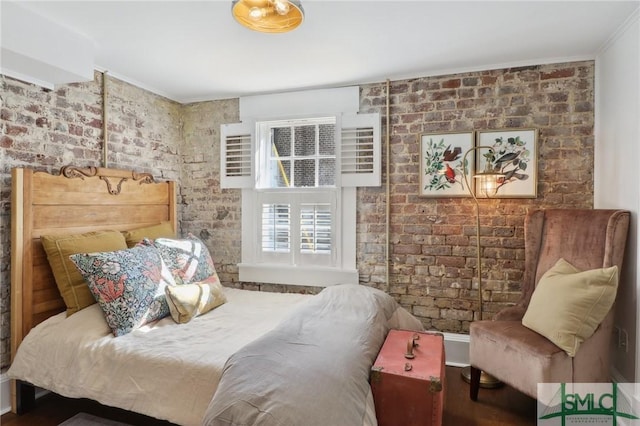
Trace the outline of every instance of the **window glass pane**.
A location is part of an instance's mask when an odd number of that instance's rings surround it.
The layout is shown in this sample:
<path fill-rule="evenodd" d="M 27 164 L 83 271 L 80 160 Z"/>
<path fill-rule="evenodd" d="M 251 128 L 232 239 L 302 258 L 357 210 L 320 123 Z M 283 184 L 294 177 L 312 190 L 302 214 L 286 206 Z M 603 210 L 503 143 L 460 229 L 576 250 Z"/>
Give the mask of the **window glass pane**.
<path fill-rule="evenodd" d="M 261 234 L 262 240 L 262 251 L 275 252 L 290 252 L 290 228 L 291 224 L 290 215 L 290 205 L 286 204 L 262 204 L 262 230 Z"/>
<path fill-rule="evenodd" d="M 319 160 L 319 186 L 335 186 L 335 158 L 323 158 Z"/>
<path fill-rule="evenodd" d="M 271 138 L 272 145 L 272 149 L 271 156 L 276 157 L 287 157 L 291 155 L 291 144 L 292 138 L 291 127 L 276 127 L 272 129 L 272 140 Z"/>
<path fill-rule="evenodd" d="M 319 151 L 320 155 L 335 155 L 335 142 L 334 138 L 335 134 L 335 124 L 319 124 Z"/>
<path fill-rule="evenodd" d="M 294 181 L 295 187 L 316 187 L 315 174 L 316 161 L 312 159 L 308 160 L 296 160 L 294 166 Z"/>
<path fill-rule="evenodd" d="M 288 160 L 272 160 L 270 163 L 270 169 L 269 167 L 270 175 L 270 188 L 282 188 L 289 187 L 291 182 L 291 162 Z"/>
<path fill-rule="evenodd" d="M 302 204 L 300 213 L 301 241 L 300 249 L 303 253 L 326 254 L 331 254 L 331 233 L 332 221 L 330 204 Z"/>
<path fill-rule="evenodd" d="M 295 156 L 311 156 L 316 154 L 316 125 L 305 125 L 303 126 L 295 126 Z"/>
<path fill-rule="evenodd" d="M 269 131 L 268 141 L 259 137 L 263 144 L 259 147 L 260 163 L 257 169 L 257 187 L 266 189 L 271 188 L 303 188 L 334 187 L 337 179 L 335 167 L 337 160 L 335 134 L 336 124 L 332 117 L 314 120 L 292 120 L 272 122 L 265 122 L 260 127 L 261 131 Z"/>

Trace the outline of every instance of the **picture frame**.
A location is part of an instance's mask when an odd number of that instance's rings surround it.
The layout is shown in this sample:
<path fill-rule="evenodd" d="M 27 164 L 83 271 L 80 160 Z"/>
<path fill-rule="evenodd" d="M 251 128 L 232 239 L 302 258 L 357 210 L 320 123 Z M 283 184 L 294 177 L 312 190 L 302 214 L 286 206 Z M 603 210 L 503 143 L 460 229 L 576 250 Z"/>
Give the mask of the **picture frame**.
<path fill-rule="evenodd" d="M 476 147 L 491 147 L 492 151 L 485 149 L 478 149 L 476 164 L 477 170 L 485 171 L 489 161 L 489 169 L 503 173 L 504 177 L 500 179 L 496 193 L 490 198 L 537 198 L 537 170 L 538 166 L 537 157 L 538 133 L 537 129 L 522 129 L 485 130 L 476 132 Z M 476 193 L 477 198 L 486 198 L 487 195 Z"/>
<path fill-rule="evenodd" d="M 419 195 L 423 197 L 471 197 L 472 195 L 463 178 L 463 171 L 466 172 L 471 190 L 473 190 L 473 181 L 471 177 L 474 172 L 475 164 L 475 152 L 469 152 L 466 161 L 466 166 L 463 162 L 465 153 L 474 146 L 474 132 L 447 132 L 422 134 L 420 141 L 420 172 Z"/>

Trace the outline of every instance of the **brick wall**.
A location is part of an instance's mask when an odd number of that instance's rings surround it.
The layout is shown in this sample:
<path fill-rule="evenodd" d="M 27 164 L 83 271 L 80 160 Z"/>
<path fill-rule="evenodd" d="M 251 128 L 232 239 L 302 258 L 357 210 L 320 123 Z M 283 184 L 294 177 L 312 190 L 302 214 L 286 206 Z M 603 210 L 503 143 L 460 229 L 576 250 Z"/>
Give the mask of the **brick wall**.
<path fill-rule="evenodd" d="M 384 274 L 384 218 L 385 188 L 367 188 L 359 191 L 358 220 L 358 263 L 362 282 L 385 289 L 422 320 L 426 327 L 449 332 L 466 332 L 479 306 L 476 278 L 476 245 L 475 204 L 471 198 L 419 198 L 419 141 L 422 133 L 520 128 L 535 128 L 539 130 L 538 147 L 538 195 L 536 199 L 503 199 L 481 200 L 481 260 L 483 268 L 483 307 L 486 317 L 520 298 L 519 285 L 524 263 L 523 222 L 527 210 L 537 208 L 591 208 L 593 204 L 593 104 L 594 64 L 583 62 L 497 70 L 390 82 L 391 157 L 390 162 L 391 223 L 390 282 L 388 288 Z M 385 84 L 363 85 L 361 91 L 361 112 L 385 111 Z"/>
<path fill-rule="evenodd" d="M 423 321 L 426 327 L 449 332 L 466 332 L 479 303 L 475 283 L 475 207 L 471 198 L 419 198 L 419 140 L 422 133 L 512 128 L 539 128 L 537 199 L 481 200 L 481 232 L 485 317 L 519 298 L 519 281 L 523 266 L 523 220 L 527 209 L 543 207 L 593 207 L 593 97 L 594 63 L 589 61 L 423 78 L 391 82 L 391 139 L 390 182 L 391 187 L 390 282 L 386 283 L 385 240 L 385 187 L 358 189 L 357 261 L 362 283 L 388 291 Z M 238 121 L 238 99 L 181 105 L 109 77 L 109 166 L 148 171 L 159 177 L 179 180 L 179 212 L 182 233 L 192 232 L 207 243 L 223 282 L 228 285 L 271 291 L 318 291 L 314 288 L 293 288 L 255 283 L 239 283 L 236 264 L 240 261 L 240 191 L 219 189 L 219 124 Z M 1 321 L 0 350 L 2 366 L 9 361 L 9 294 L 10 168 L 20 166 L 56 171 L 63 164 L 101 165 L 101 74 L 97 74 L 94 82 L 68 85 L 52 92 L 1 76 L 0 203 L 0 295 Z M 385 83 L 361 85 L 361 112 L 380 111 L 385 123 Z"/>
<path fill-rule="evenodd" d="M 18 81 L 4 76 L 0 76 L 0 129 L 0 241 L 0 366 L 9 364 L 10 304 L 10 211 L 11 167 L 25 167 L 52 172 L 67 164 L 102 166 L 102 74 L 96 73 L 93 82 L 65 85 L 52 91 Z M 108 107 L 109 167 L 134 169 L 152 173 L 158 178 L 180 180 L 180 151 L 182 138 L 181 105 L 107 76 Z"/>
<path fill-rule="evenodd" d="M 190 232 L 202 239 L 210 249 L 218 273 L 222 282 L 228 283 L 237 280 L 238 273 L 236 265 L 240 260 L 241 247 L 240 240 L 241 203 L 239 190 L 220 190 L 220 156 L 219 141 L 221 124 L 239 122 L 239 104 L 238 99 L 198 103 L 184 106 L 184 140 L 182 160 L 182 176 L 183 188 L 180 201 L 183 210 L 182 219 L 182 233 Z"/>

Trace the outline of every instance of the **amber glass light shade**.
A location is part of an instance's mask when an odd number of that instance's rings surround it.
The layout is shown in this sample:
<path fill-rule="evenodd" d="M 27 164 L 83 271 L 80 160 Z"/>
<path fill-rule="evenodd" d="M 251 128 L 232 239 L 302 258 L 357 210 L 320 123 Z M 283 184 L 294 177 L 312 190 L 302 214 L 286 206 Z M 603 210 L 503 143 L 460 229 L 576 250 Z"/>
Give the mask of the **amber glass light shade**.
<path fill-rule="evenodd" d="M 245 27 L 255 31 L 267 33 L 282 33 L 290 31 L 298 27 L 304 21 L 304 12 L 299 1 L 293 0 L 234 0 L 232 3 L 232 13 L 234 17 L 239 23 Z"/>

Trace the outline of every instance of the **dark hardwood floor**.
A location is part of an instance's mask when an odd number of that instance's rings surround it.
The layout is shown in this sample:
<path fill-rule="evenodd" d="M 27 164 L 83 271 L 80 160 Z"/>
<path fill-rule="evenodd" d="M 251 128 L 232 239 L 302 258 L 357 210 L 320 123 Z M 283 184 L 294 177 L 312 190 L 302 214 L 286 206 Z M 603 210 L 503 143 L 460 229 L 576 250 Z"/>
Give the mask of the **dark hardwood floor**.
<path fill-rule="evenodd" d="M 446 397 L 443 426 L 481 426 L 504 425 L 527 426 L 536 424 L 536 404 L 535 400 L 506 386 L 496 389 L 481 389 L 477 403 L 469 400 L 469 386 L 461 378 L 459 368 L 446 367 Z M 57 395 L 49 394 L 37 400 L 35 410 L 21 416 L 10 413 L 1 416 L 0 423 L 4 426 L 55 426 L 79 412 L 83 412 L 138 426 L 166 426 L 170 423 L 109 407 L 102 406 L 92 401 L 63 398 Z"/>

